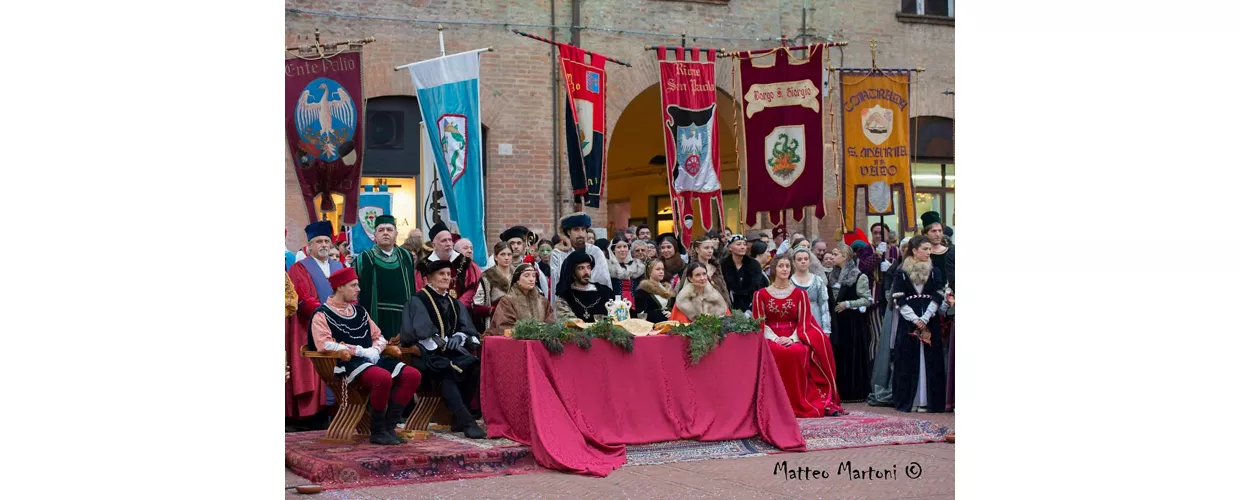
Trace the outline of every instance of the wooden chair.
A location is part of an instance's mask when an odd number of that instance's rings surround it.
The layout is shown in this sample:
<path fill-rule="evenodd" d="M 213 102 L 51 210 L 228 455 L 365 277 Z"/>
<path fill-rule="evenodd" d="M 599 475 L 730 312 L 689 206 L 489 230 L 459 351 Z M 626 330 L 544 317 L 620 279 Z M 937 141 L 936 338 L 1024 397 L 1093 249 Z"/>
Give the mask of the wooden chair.
<path fill-rule="evenodd" d="M 303 345 L 300 352 L 303 358 L 310 359 L 316 371 L 324 383 L 337 397 L 337 411 L 322 442 L 352 443 L 355 436 L 370 436 L 370 419 L 364 418 L 368 409 L 369 396 L 351 388 L 346 388 L 343 378 L 335 376 L 334 370 L 338 357 L 333 353 L 329 353 L 309 350 Z"/>
<path fill-rule="evenodd" d="M 404 424 L 404 431 L 427 431 L 432 420 L 437 424 L 451 426 L 453 419 L 452 413 L 447 407 L 442 397 L 441 389 L 438 383 L 431 383 L 421 386 L 416 394 L 417 400 L 415 411 L 411 414 Z M 413 357 L 421 354 L 420 348 L 416 345 L 409 347 L 400 347 L 401 361 L 410 367 L 413 367 Z M 393 337 L 390 341 L 390 345 L 399 346 L 399 337 Z"/>

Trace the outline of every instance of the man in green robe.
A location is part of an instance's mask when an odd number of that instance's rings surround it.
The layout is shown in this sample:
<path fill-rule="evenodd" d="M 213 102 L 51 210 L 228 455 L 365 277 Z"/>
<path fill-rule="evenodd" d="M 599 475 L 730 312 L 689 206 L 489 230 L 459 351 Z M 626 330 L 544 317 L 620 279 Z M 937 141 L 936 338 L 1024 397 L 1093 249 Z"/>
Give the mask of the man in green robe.
<path fill-rule="evenodd" d="M 387 337 L 399 333 L 404 305 L 416 291 L 414 259 L 409 252 L 395 243 L 397 234 L 395 218 L 389 214 L 376 217 L 374 236 L 376 245 L 358 256 L 355 262 L 355 270 L 358 275 L 361 291 L 358 301 L 369 313 L 382 333 Z"/>

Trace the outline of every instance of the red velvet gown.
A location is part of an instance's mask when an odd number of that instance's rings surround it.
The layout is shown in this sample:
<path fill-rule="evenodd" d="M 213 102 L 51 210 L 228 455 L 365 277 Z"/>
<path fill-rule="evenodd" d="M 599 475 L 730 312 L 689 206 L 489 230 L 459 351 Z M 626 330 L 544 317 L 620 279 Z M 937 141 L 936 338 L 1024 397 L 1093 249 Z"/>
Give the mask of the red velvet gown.
<path fill-rule="evenodd" d="M 807 293 L 795 286 L 790 295 L 782 299 L 773 297 L 764 287 L 755 292 L 752 305 L 754 317 L 762 318 L 763 332 L 768 326 L 777 336 L 788 337 L 795 333 L 799 340 L 788 347 L 781 346 L 768 338 L 768 346 L 774 357 L 795 415 L 800 418 L 811 418 L 844 414 L 848 413 L 840 406 L 840 399 L 835 383 L 834 357 L 829 340 L 813 317 Z"/>

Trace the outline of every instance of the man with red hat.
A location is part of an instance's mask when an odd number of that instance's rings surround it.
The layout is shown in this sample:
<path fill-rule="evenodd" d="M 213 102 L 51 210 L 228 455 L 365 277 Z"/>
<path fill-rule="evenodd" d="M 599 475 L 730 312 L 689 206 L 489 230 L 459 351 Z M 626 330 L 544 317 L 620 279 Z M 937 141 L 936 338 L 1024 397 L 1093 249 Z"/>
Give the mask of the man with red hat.
<path fill-rule="evenodd" d="M 338 251 L 339 252 L 339 256 L 338 260 L 347 267 L 352 267 L 351 265 L 352 255 L 349 250 L 350 245 L 347 232 L 342 232 L 333 237 L 333 243 Z"/>
<path fill-rule="evenodd" d="M 317 351 L 338 353 L 339 358 L 334 369 L 336 376 L 343 378 L 346 384 L 354 386 L 369 395 L 371 426 L 370 443 L 382 445 L 402 444 L 406 441 L 395 434 L 395 423 L 401 418 L 405 405 L 410 403 L 421 381 L 420 372 L 391 357 L 380 356 L 387 346 L 387 341 L 364 307 L 351 305 L 357 300 L 361 290 L 356 272 L 350 268 L 342 268 L 328 277 L 333 292 L 314 313 L 311 323 L 308 346 Z"/>
<path fill-rule="evenodd" d="M 286 323 L 286 355 L 291 368 L 291 377 L 286 386 L 286 417 L 301 418 L 312 416 L 324 405 L 328 404 L 328 392 L 316 373 L 311 362 L 299 355 L 301 346 L 305 344 L 311 318 L 321 305 L 333 292 L 327 277 L 344 267 L 340 262 L 329 258 L 329 252 L 332 247 L 332 223 L 325 221 L 308 224 L 305 229 L 308 242 L 309 255 L 291 266 L 288 272 L 298 299 L 297 316 Z"/>

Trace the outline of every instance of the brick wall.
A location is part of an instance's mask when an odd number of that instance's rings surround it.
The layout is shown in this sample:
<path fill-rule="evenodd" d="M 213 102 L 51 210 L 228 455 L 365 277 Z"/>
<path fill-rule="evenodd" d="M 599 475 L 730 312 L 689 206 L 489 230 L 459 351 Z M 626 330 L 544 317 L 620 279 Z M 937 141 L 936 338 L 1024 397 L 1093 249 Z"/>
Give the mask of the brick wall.
<path fill-rule="evenodd" d="M 483 56 L 481 90 L 483 121 L 489 129 L 487 233 L 493 236 L 506 227 L 519 223 L 546 230 L 553 227 L 556 201 L 552 170 L 554 151 L 553 97 L 562 101 L 562 89 L 552 95 L 552 47 L 514 35 L 505 26 L 445 25 L 445 48 L 448 54 L 493 45 L 498 51 Z M 809 33 L 852 42 L 844 51 L 847 66 L 870 65 L 868 39 L 878 38 L 879 64 L 890 67 L 926 66 L 914 96 L 913 115 L 952 116 L 951 101 L 940 93 L 954 86 L 954 27 L 901 23 L 894 18 L 901 0 L 810 1 L 806 16 Z M 747 37 L 795 36 L 801 27 L 801 2 L 790 1 L 734 0 L 715 4 L 658 0 L 584 0 L 581 5 L 581 25 L 658 32 Z M 415 94 L 407 71 L 392 71 L 395 66 L 439 56 L 436 26 L 405 21 L 320 16 L 286 11 L 286 40 L 290 46 L 311 43 L 316 27 L 325 41 L 373 36 L 378 40 L 364 48 L 364 97 Z M 464 1 L 321 0 L 317 1 L 287 0 L 287 8 L 371 17 L 534 24 L 551 24 L 550 0 Z M 643 50 L 644 45 L 678 44 L 680 38 L 583 30 L 580 35 L 583 47 L 632 63 L 633 69 L 608 64 L 608 134 L 630 101 L 658 80 L 652 53 Z M 292 165 L 286 154 L 286 219 L 289 249 L 304 245 L 303 227 L 308 221 Z M 823 191 L 828 197 L 828 218 L 808 223 L 829 237 L 839 223 L 833 174 L 828 173 Z M 736 49 L 753 49 L 774 46 L 774 42 L 689 40 L 690 45 Z M 717 79 L 722 91 L 733 95 L 730 60 L 718 64 Z M 571 24 L 571 2 L 556 0 L 555 25 Z M 562 168 L 561 211 L 567 211 L 568 175 Z M 605 207 L 589 211 L 598 227 L 607 225 Z M 511 26 L 526 32 L 550 38 L 550 28 Z M 513 144 L 513 155 L 499 156 L 500 143 Z M 558 29 L 557 38 L 568 42 L 570 30 Z M 562 137 L 561 141 L 561 168 L 567 166 Z M 839 65 L 836 52 L 831 64 Z"/>

